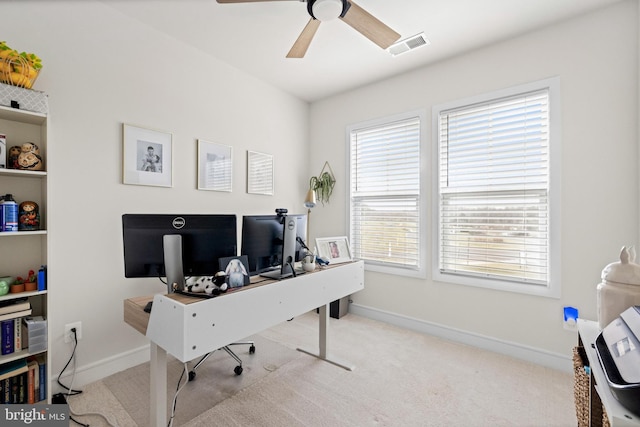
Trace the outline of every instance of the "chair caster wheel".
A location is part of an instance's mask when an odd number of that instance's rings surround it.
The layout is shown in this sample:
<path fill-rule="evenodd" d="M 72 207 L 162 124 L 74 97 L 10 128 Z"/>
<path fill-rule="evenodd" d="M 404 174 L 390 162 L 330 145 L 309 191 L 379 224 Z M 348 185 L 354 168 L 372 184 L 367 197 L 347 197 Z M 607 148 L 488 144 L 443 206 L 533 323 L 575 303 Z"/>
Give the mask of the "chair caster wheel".
<path fill-rule="evenodd" d="M 237 375 L 241 375 L 243 371 L 243 370 L 242 366 L 239 365 L 234 368 L 234 369 L 235 374 Z"/>
<path fill-rule="evenodd" d="M 249 349 L 249 353 L 252 354 L 254 354 L 256 349 L 255 346 L 256 345 L 251 345 Z"/>
<path fill-rule="evenodd" d="M 194 381 L 196 376 L 196 372 L 194 371 L 190 371 L 188 375 L 188 380 L 190 381 Z"/>

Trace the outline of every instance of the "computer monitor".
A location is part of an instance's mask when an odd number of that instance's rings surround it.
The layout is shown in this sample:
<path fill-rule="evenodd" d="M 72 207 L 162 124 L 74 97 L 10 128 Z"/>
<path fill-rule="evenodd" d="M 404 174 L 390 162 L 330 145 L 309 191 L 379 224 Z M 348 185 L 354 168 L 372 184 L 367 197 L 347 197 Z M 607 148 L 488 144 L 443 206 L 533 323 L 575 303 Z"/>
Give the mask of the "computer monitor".
<path fill-rule="evenodd" d="M 171 254 L 181 250 L 183 274 L 187 276 L 213 276 L 220 270 L 219 258 L 237 256 L 237 220 L 235 215 L 194 214 L 181 215 L 159 214 L 126 214 L 122 215 L 125 278 L 152 277 L 166 277 L 164 236 L 180 235 L 180 247 L 175 239 L 171 239 Z M 172 256 L 174 269 L 168 272 L 177 271 L 171 275 L 181 274 L 175 263 L 176 256 Z M 172 277 L 170 281 L 178 280 Z"/>
<path fill-rule="evenodd" d="M 263 274 L 273 270 L 275 278 L 281 278 L 293 274 L 290 267 L 295 261 L 299 261 L 305 256 L 301 240 L 306 246 L 306 230 L 307 216 L 303 214 L 289 214 L 287 215 L 255 215 L 243 216 L 241 254 L 248 256 L 250 275 Z M 288 257 L 291 257 L 290 264 L 286 262 Z M 283 264 L 283 250 L 285 261 Z M 289 227 L 284 227 L 285 222 Z M 295 235 L 295 240 L 290 236 Z"/>

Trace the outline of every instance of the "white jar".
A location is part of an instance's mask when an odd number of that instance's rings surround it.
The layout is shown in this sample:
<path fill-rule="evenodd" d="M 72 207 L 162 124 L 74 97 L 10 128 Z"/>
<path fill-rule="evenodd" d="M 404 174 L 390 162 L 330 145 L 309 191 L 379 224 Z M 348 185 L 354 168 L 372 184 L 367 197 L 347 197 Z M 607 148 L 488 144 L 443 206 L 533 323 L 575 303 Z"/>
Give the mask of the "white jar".
<path fill-rule="evenodd" d="M 631 306 L 640 305 L 640 285 L 624 284 L 606 281 L 602 281 L 597 287 L 598 311 L 598 320 L 601 330 L 617 318 L 623 312 Z"/>
<path fill-rule="evenodd" d="M 603 269 L 601 277 L 602 281 L 597 287 L 597 296 L 598 322 L 601 330 L 617 318 L 623 312 L 631 306 L 640 305 L 640 265 L 634 263 L 635 259 L 635 250 L 632 248 L 623 247 L 620 254 L 620 261 L 609 264 Z"/>

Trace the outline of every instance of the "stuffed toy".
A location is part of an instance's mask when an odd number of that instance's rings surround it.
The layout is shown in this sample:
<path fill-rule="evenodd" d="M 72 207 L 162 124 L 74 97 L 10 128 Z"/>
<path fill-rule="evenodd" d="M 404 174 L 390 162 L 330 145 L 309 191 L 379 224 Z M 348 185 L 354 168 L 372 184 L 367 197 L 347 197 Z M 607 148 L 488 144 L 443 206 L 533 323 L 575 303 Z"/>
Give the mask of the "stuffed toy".
<path fill-rule="evenodd" d="M 218 295 L 227 291 L 229 287 L 225 280 L 226 276 L 224 272 L 219 272 L 214 276 L 210 276 L 190 277 L 186 283 L 188 292 L 199 293 L 205 293 L 211 295 Z"/>

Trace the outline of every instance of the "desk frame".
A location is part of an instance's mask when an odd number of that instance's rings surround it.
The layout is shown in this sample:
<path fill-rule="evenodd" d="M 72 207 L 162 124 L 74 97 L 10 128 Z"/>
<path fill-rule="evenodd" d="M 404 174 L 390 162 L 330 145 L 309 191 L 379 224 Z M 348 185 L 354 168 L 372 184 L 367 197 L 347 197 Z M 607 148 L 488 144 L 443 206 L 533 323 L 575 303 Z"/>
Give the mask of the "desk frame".
<path fill-rule="evenodd" d="M 150 425 L 160 427 L 166 426 L 167 408 L 167 352 L 182 362 L 188 362 L 231 343 L 242 340 L 251 335 L 312 310 L 319 308 L 319 351 L 299 350 L 349 370 L 353 369 L 352 365 L 329 356 L 329 304 L 333 301 L 364 289 L 364 261 L 357 261 L 279 281 L 268 281 L 248 286 L 212 299 L 197 299 L 175 294 L 167 295 L 154 295 L 152 312 L 148 319 L 148 325 L 144 325 L 145 317 L 140 314 L 143 306 L 141 298 L 125 301 L 125 322 L 146 335 L 150 340 L 150 392 L 151 404 Z"/>

